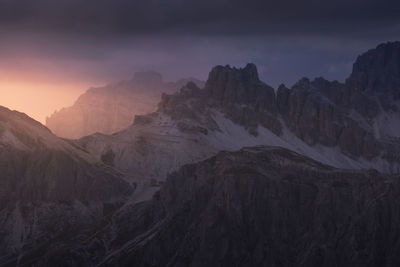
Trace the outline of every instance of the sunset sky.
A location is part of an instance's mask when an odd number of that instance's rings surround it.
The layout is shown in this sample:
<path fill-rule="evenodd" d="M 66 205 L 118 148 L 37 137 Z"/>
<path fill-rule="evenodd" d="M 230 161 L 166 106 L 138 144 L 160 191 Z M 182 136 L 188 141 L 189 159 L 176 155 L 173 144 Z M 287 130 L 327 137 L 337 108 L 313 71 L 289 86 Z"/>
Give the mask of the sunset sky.
<path fill-rule="evenodd" d="M 221 0 L 191 1 L 173 0 L 129 1 L 119 0 L 113 1 L 45 0 L 29 1 L 0 0 L 0 105 L 24 112 L 42 122 L 55 110 L 72 104 L 75 99 L 90 86 L 97 86 L 124 79 L 130 79 L 135 71 L 154 70 L 161 72 L 167 81 L 190 76 L 205 79 L 211 67 L 218 64 L 242 66 L 248 62 L 256 63 L 263 80 L 275 87 L 282 83 L 289 85 L 304 76 L 310 77 L 323 76 L 329 79 L 344 80 L 351 70 L 351 64 L 360 53 L 384 41 L 400 39 L 400 4 L 396 1 L 388 0 L 390 6 L 374 0 L 334 1 L 334 5 L 324 1 L 258 1 Z"/>

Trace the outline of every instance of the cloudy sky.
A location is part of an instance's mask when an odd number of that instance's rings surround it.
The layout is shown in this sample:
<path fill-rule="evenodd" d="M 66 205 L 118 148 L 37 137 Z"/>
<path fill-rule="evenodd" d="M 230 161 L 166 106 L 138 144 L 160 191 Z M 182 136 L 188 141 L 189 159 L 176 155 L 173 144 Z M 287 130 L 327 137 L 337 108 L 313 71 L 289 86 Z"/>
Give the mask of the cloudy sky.
<path fill-rule="evenodd" d="M 190 76 L 205 79 L 212 66 L 219 64 L 228 64 L 240 67 L 249 62 L 257 64 L 262 80 L 275 87 L 281 83 L 290 85 L 303 76 L 313 77 L 321 76 L 342 81 L 350 74 L 352 63 L 358 55 L 382 42 L 400 40 L 400 2 L 392 0 L 340 0 L 332 1 L 310 0 L 282 0 L 278 1 L 264 0 L 205 0 L 201 1 L 187 0 L 24 0 L 0 0 L 0 104 L 25 112 L 41 121 L 54 110 L 73 103 L 76 97 L 90 86 L 96 86 L 123 79 L 129 79 L 135 71 L 152 69 L 161 72 L 167 81 Z"/>

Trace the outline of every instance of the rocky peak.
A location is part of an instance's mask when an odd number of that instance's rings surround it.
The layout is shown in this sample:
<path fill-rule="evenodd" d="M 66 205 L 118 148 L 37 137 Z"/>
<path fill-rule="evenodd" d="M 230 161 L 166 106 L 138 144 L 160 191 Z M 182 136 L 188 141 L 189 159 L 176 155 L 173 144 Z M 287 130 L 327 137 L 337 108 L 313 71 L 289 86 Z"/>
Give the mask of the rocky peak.
<path fill-rule="evenodd" d="M 274 103 L 275 94 L 273 88 L 263 83 L 259 79 L 257 68 L 254 64 L 247 64 L 246 67 L 237 69 L 228 65 L 226 66 L 217 66 L 212 69 L 210 73 L 205 87 L 208 94 L 218 103 L 223 105 L 238 104 L 251 104 L 265 102 L 269 102 Z"/>
<path fill-rule="evenodd" d="M 195 115 L 203 112 L 208 108 L 210 108 L 218 110 L 235 123 L 244 126 L 252 135 L 258 135 L 257 129 L 259 125 L 269 129 L 276 134 L 281 134 L 282 127 L 277 117 L 277 107 L 274 89 L 259 80 L 257 69 L 254 64 L 248 64 L 243 68 L 237 68 L 228 66 L 217 66 L 212 69 L 204 89 L 200 89 L 193 83 L 189 83 L 184 87 L 178 93 L 171 95 L 164 94 L 159 105 L 159 111 L 169 115 L 175 119 L 180 119 L 184 118 L 197 119 L 202 116 Z"/>
<path fill-rule="evenodd" d="M 229 65 L 224 66 L 220 65 L 214 67 L 211 71 L 209 75 L 208 82 L 225 82 L 229 80 L 230 79 L 236 78 L 237 80 L 242 81 L 240 80 L 251 82 L 259 82 L 258 71 L 256 65 L 252 63 L 248 63 L 244 68 L 240 68 L 232 67 Z"/>
<path fill-rule="evenodd" d="M 389 42 L 379 45 L 374 49 L 370 50 L 358 57 L 353 66 L 353 70 L 351 75 L 347 81 L 348 84 L 362 91 L 383 92 L 389 92 L 398 99 L 400 95 L 400 42 Z"/>

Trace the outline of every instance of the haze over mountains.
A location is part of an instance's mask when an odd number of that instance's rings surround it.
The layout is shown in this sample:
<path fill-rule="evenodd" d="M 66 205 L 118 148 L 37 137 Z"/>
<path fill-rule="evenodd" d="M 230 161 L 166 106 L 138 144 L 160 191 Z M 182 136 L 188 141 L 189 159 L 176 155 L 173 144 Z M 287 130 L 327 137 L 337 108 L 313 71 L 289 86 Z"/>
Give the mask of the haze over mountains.
<path fill-rule="evenodd" d="M 46 126 L 59 136 L 67 138 L 75 139 L 98 132 L 100 133 L 111 134 L 116 132 L 122 130 L 132 124 L 134 116 L 148 113 L 154 111 L 162 93 L 171 93 L 184 86 L 187 82 L 192 81 L 202 86 L 203 82 L 194 78 L 177 80 L 177 82 L 164 82 L 160 74 L 152 71 L 146 72 L 137 72 L 131 80 L 121 82 L 98 88 L 91 88 L 78 98 L 74 105 L 56 112 L 46 119 Z"/>
<path fill-rule="evenodd" d="M 399 222 L 400 118 L 400 42 L 393 42 L 380 45 L 357 58 L 351 74 L 344 84 L 319 78 L 312 81 L 304 77 L 291 88 L 282 85 L 276 91 L 259 79 L 257 68 L 253 63 L 241 68 L 217 66 L 212 69 L 204 86 L 189 82 L 177 92 L 163 94 L 155 112 L 135 116 L 133 124 L 129 125 L 129 113 L 139 114 L 140 106 L 130 106 L 139 99 L 156 99 L 152 91 L 142 95 L 128 91 L 137 86 L 144 74 L 146 86 L 157 92 L 174 87 L 163 84 L 159 75 L 154 73 L 138 74 L 133 81 L 103 88 L 91 89 L 71 107 L 53 115 L 48 124 L 70 135 L 80 136 L 91 131 L 119 131 L 111 135 L 98 133 L 75 140 L 62 139 L 51 133 L 47 128 L 23 114 L 3 108 L 0 112 L 0 178 L 0 264 L 7 266 L 301 266 L 397 266 L 400 262 Z M 70 120 L 77 113 L 83 121 Z M 148 77 L 157 85 L 150 88 Z"/>

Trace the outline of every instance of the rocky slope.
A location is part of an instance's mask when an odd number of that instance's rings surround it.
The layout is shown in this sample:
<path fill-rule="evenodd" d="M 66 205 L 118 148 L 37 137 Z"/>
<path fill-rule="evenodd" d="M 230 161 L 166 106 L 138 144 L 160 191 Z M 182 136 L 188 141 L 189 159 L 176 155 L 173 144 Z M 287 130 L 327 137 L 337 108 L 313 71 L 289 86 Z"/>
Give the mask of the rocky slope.
<path fill-rule="evenodd" d="M 321 164 L 298 154 L 279 148 L 249 148 L 233 153 L 223 152 L 214 157 L 199 164 L 186 166 L 169 177 L 166 184 L 149 205 L 151 212 L 144 210 L 149 221 L 140 226 L 146 229 L 145 233 L 136 234 L 139 226 L 135 225 L 123 230 L 125 235 L 129 229 L 133 237 L 116 253 L 111 253 L 101 266 L 257 266 L 398 266 L 400 243 L 396 237 L 400 233 L 398 208 L 400 184 L 398 176 L 383 176 L 374 171 L 368 172 L 338 170 Z"/>
<path fill-rule="evenodd" d="M 396 108 L 399 104 L 398 99 L 389 97 L 399 90 L 395 81 L 388 83 L 396 73 L 395 60 L 381 62 L 382 66 L 371 65 L 370 68 L 382 68 L 387 70 L 383 74 L 386 83 L 392 89 L 379 89 L 379 82 L 374 90 L 362 89 L 356 85 L 357 77 L 369 76 L 354 73 L 362 73 L 365 58 L 375 57 L 380 58 L 382 53 L 395 56 L 400 47 L 397 43 L 387 43 L 359 57 L 354 65 L 353 73 L 346 83 L 332 82 L 319 78 L 311 81 L 305 77 L 289 89 L 283 85 L 278 88 L 277 92 L 259 79 L 256 66 L 250 63 L 244 68 L 239 69 L 228 66 L 218 66 L 212 69 L 204 88 L 200 88 L 193 83 L 189 83 L 178 92 L 171 95 L 163 94 L 157 112 L 142 116 L 136 116 L 134 124 L 125 130 L 110 136 L 96 134 L 82 139 L 78 142 L 99 159 L 130 175 L 139 174 L 143 177 L 163 181 L 168 173 L 187 163 L 195 162 L 213 155 L 222 150 L 237 150 L 244 146 L 265 145 L 274 145 L 287 148 L 329 165 L 342 168 L 374 168 L 385 173 L 394 173 L 400 171 L 400 111 Z M 386 96 L 386 103 L 391 109 L 385 108 L 381 103 L 382 95 Z"/>
<path fill-rule="evenodd" d="M 58 246 L 46 253 L 36 262 L 37 266 L 52 266 L 63 261 L 67 266 L 259 266 L 399 266 L 400 245 L 398 237 L 400 233 L 398 205 L 400 201 L 400 176 L 381 175 L 375 171 L 353 171 L 333 168 L 291 151 L 275 147 L 253 147 L 234 152 L 220 152 L 215 156 L 199 163 L 186 165 L 170 175 L 161 190 L 149 201 L 125 206 L 115 213 L 107 229 L 90 238 L 86 243 L 77 243 L 74 247 Z"/>
<path fill-rule="evenodd" d="M 73 234 L 95 224 L 103 218 L 103 205 L 114 205 L 124 201 L 133 192 L 133 188 L 124 179 L 122 174 L 99 162 L 88 153 L 78 146 L 55 136 L 45 127 L 24 114 L 0 107 L 0 253 L 0 263 L 8 262 L 15 266 L 16 257 L 24 258 L 24 251 L 30 248 L 40 249 L 47 246 L 55 239 Z"/>
<path fill-rule="evenodd" d="M 170 93 L 174 92 L 190 81 L 196 82 L 200 87 L 203 83 L 196 79 L 183 79 L 176 82 L 163 82 L 161 74 L 154 72 L 139 72 L 135 74 L 133 79 L 98 88 L 91 88 L 78 98 L 74 105 L 56 112 L 46 119 L 46 126 L 52 130 L 52 132 L 61 137 L 75 139 L 98 132 L 106 134 L 111 134 L 121 130 L 129 126 L 133 121 L 134 115 L 145 114 L 155 111 L 158 102 L 162 92 Z"/>

